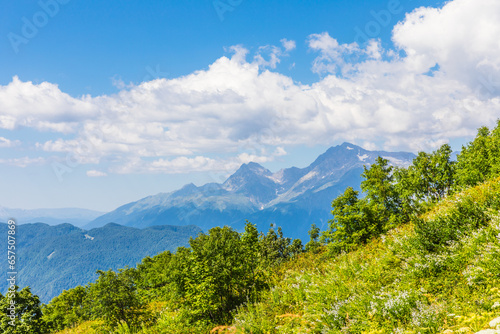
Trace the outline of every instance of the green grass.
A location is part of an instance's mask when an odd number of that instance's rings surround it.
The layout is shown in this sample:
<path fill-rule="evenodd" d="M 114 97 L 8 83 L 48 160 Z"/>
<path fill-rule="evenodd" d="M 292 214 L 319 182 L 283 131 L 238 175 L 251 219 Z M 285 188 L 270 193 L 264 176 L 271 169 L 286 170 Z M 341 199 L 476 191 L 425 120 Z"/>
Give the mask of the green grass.
<path fill-rule="evenodd" d="M 500 193 L 500 178 L 462 192 L 441 202 L 422 218 L 418 226 L 409 223 L 401 226 L 347 254 L 332 255 L 324 245 L 318 253 L 306 253 L 282 265 L 274 272 L 270 273 L 271 289 L 262 292 L 258 302 L 246 304 L 233 311 L 234 321 L 224 327 L 207 324 L 189 324 L 183 315 L 184 311 L 169 303 L 149 304 L 157 320 L 153 327 L 131 330 L 123 326 L 118 329 L 117 333 L 325 333 L 471 333 L 488 328 L 489 321 L 500 316 Z M 97 333 L 87 322 L 78 327 L 61 333 Z M 426 233 L 434 233 L 437 225 L 440 234 L 436 237 L 431 252 L 424 238 Z"/>
<path fill-rule="evenodd" d="M 317 255 L 308 254 L 286 265 L 281 274 L 277 276 L 274 287 L 263 295 L 261 302 L 243 307 L 237 312 L 234 325 L 239 332 L 252 333 L 426 333 L 478 331 L 488 327 L 488 322 L 500 314 L 500 292 L 500 219 L 496 210 L 500 192 L 500 184 L 498 179 L 465 191 L 442 202 L 424 218 L 424 224 L 439 220 L 445 217 L 467 221 L 466 214 L 479 208 L 488 214 L 486 221 L 480 228 L 471 228 L 465 223 L 456 225 L 464 228 L 455 240 L 447 243 L 436 252 L 428 252 L 422 246 L 412 224 L 404 225 L 352 252 L 329 258 L 327 250 Z M 464 203 L 472 208 L 457 210 Z"/>

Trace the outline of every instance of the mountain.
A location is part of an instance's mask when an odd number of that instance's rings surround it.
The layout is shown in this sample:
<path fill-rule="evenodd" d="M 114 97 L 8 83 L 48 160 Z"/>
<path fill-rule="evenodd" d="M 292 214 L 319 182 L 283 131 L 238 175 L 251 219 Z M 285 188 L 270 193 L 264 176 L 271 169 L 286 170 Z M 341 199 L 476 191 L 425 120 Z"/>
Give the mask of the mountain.
<path fill-rule="evenodd" d="M 97 218 L 87 225 L 88 229 L 112 222 L 126 226 L 141 227 L 164 224 L 183 225 L 194 224 L 205 230 L 215 226 L 228 225 L 241 230 L 247 218 L 265 232 L 271 224 L 283 227 L 285 235 L 306 240 L 308 231 L 312 222 L 324 227 L 331 217 L 330 208 L 331 201 L 349 186 L 359 189 L 364 165 L 370 165 L 379 156 L 389 159 L 392 165 L 408 166 L 415 157 L 413 153 L 399 152 L 369 151 L 352 144 L 344 143 L 328 149 L 306 168 L 291 167 L 273 173 L 259 164 L 251 162 L 243 165 L 223 183 L 211 183 L 198 187 L 193 184 L 188 184 L 179 190 L 168 193 L 162 193 L 127 204 Z"/>
<path fill-rule="evenodd" d="M 41 223 L 19 225 L 16 229 L 16 260 L 18 275 L 17 285 L 21 287 L 29 285 L 33 293 L 38 294 L 43 302 L 47 302 L 64 290 L 80 285 L 84 285 L 98 277 L 95 273 L 98 269 L 105 270 L 123 268 L 127 266 L 134 266 L 146 256 L 151 256 L 166 250 L 174 251 L 178 246 L 187 246 L 190 237 L 195 237 L 202 231 L 196 226 L 154 226 L 143 229 L 122 226 L 115 224 L 108 224 L 102 227 L 87 231 L 69 224 L 64 224 L 53 226 Z M 0 280 L 0 292 L 5 293 L 7 289 L 7 280 Z M 8 229 L 7 224 L 0 223 L 0 234 L 6 236 Z M 0 248 L 7 250 L 7 238 L 0 238 Z M 7 268 L 7 255 L 0 260 L 1 268 Z"/>
<path fill-rule="evenodd" d="M 29 210 L 4 208 L 6 207 L 0 207 L 0 221 L 5 222 L 12 218 L 15 218 L 17 224 L 35 223 L 39 222 L 51 225 L 56 225 L 64 223 L 68 223 L 80 227 L 85 225 L 103 214 L 103 212 L 77 208 L 46 209 L 35 209 Z"/>

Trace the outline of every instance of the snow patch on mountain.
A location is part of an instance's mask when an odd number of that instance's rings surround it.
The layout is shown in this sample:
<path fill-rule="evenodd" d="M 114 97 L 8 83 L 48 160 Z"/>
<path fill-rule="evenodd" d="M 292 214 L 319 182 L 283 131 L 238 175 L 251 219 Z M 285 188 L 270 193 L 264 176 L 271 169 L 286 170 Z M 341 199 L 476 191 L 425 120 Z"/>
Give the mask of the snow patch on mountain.
<path fill-rule="evenodd" d="M 318 174 L 316 171 L 312 171 L 308 173 L 302 177 L 301 177 L 297 183 L 298 184 L 300 184 L 306 181 L 311 179 Z"/>
<path fill-rule="evenodd" d="M 405 167 L 405 168 L 411 165 L 412 164 L 412 160 L 407 160 L 399 159 L 394 157 L 386 156 L 381 157 L 388 160 L 389 160 L 389 164 L 395 166 L 401 167 Z"/>
<path fill-rule="evenodd" d="M 357 156 L 360 161 L 364 162 L 369 156 L 367 154 L 361 155 L 358 154 Z"/>

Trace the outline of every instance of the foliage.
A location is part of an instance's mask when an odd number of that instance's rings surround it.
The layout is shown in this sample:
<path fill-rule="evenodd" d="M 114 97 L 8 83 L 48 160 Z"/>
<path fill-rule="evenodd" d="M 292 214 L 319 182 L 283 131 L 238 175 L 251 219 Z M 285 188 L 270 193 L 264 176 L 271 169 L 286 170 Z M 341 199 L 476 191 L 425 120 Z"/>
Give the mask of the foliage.
<path fill-rule="evenodd" d="M 262 257 L 267 264 L 267 266 L 273 266 L 278 265 L 286 261 L 290 258 L 302 252 L 303 247 L 301 241 L 297 239 L 293 240 L 290 238 L 284 237 L 281 227 L 278 227 L 277 230 L 271 227 L 266 234 L 260 236 L 260 249 Z"/>
<path fill-rule="evenodd" d="M 84 302 L 87 296 L 85 288 L 81 286 L 72 289 L 63 291 L 60 295 L 54 298 L 49 305 L 44 305 L 43 310 L 43 319 L 46 323 L 48 328 L 53 331 L 57 330 L 61 330 L 67 327 L 72 327 L 74 326 L 83 320 L 89 320 L 90 310 L 84 306 Z"/>
<path fill-rule="evenodd" d="M 216 323 L 223 323 L 229 320 L 230 312 L 245 300 L 248 295 L 252 297 L 254 286 L 262 284 L 259 280 L 255 258 L 257 254 L 251 253 L 252 245 L 258 241 L 246 235 L 244 248 L 242 240 L 237 232 L 228 227 L 221 228 L 217 227 L 210 230 L 208 234 L 202 234 L 197 238 L 190 241 L 192 251 L 191 264 L 186 279 L 187 283 L 185 295 L 186 300 L 195 315 L 204 318 L 209 318 Z M 251 229 L 247 228 L 247 233 Z"/>
<path fill-rule="evenodd" d="M 374 236 L 378 235 L 382 229 L 381 222 L 373 220 L 373 214 L 370 207 L 365 199 L 358 199 L 358 192 L 349 186 L 344 193 L 335 199 L 332 203 L 334 219 L 329 221 L 329 229 L 323 232 L 321 238 L 322 243 L 330 243 L 330 248 L 336 252 L 343 251 L 348 251 L 354 248 L 358 245 L 364 243 Z"/>
<path fill-rule="evenodd" d="M 374 219 L 378 220 L 382 224 L 384 229 L 396 226 L 399 222 L 405 221 L 405 217 L 401 214 L 401 199 L 394 183 L 393 167 L 389 165 L 389 161 L 379 156 L 375 163 L 370 166 L 370 168 L 364 167 L 364 171 L 362 175 L 364 179 L 361 184 L 361 190 L 365 193 L 371 207 L 371 211 L 374 212 Z"/>
<path fill-rule="evenodd" d="M 129 327 L 136 324 L 141 313 L 141 303 L 137 296 L 135 283 L 125 269 L 117 273 L 111 270 L 105 272 L 98 270 L 99 277 L 95 283 L 88 285 L 86 291 L 87 295 L 86 302 L 89 304 L 92 314 L 95 318 L 104 320 L 106 324 L 111 327 L 115 327 L 123 322 Z"/>
<path fill-rule="evenodd" d="M 259 333 L 441 333 L 446 330 L 450 333 L 472 333 L 488 327 L 488 322 L 500 315 L 500 270 L 500 216 L 495 210 L 500 198 L 500 178 L 450 197 L 421 218 L 425 223 L 448 215 L 450 220 L 463 221 L 470 212 L 484 212 L 486 219 L 479 225 L 464 225 L 457 223 L 457 233 L 454 241 L 442 243 L 437 249 L 431 250 L 421 247 L 416 226 L 408 224 L 396 228 L 353 251 L 325 259 L 324 254 L 306 254 L 288 263 L 280 276 L 275 279 L 272 289 L 265 293 L 260 301 L 241 308 L 235 316 L 236 331 Z M 465 202 L 467 206 L 476 206 L 467 210 L 459 209 Z M 456 213 L 450 217 L 451 211 Z"/>
<path fill-rule="evenodd" d="M 409 333 L 465 333 L 487 328 L 488 321 L 500 315 L 500 195 L 499 158 L 500 131 L 498 127 L 492 131 L 482 128 L 474 142 L 462 150 L 455 164 L 451 159 L 451 150 L 448 144 L 431 153 L 419 153 L 409 168 L 392 168 L 387 160 L 379 157 L 373 165 L 364 169 L 362 187 L 364 198 L 351 187 L 331 202 L 333 216 L 326 231 L 321 232 L 317 225 L 312 225 L 305 253 L 300 241 L 284 237 L 280 228 L 272 228 L 265 234 L 259 234 L 255 226 L 248 222 L 242 234 L 229 227 L 217 227 L 190 240 L 190 247 L 179 247 L 175 253 L 167 252 L 145 258 L 137 267 L 118 271 L 101 272 L 97 282 L 63 294 L 44 307 L 44 316 L 39 327 L 43 328 L 44 320 L 52 330 L 79 324 L 73 331 L 66 329 L 66 333 L 101 333 L 112 330 L 117 333 Z M 478 172 L 467 175 L 468 164 L 478 167 Z M 68 314 L 60 314 L 66 306 Z M 86 321 L 91 313 L 94 320 Z"/>
<path fill-rule="evenodd" d="M 17 226 L 17 257 L 24 259 L 18 262 L 18 286 L 30 286 L 32 290 L 36 292 L 42 302 L 47 303 L 53 298 L 64 291 L 79 285 L 84 285 L 97 279 L 96 269 L 111 269 L 115 270 L 128 266 L 134 266 L 148 255 L 154 255 L 167 250 L 173 251 L 180 246 L 187 246 L 190 237 L 198 234 L 201 230 L 194 226 L 157 226 L 140 229 L 112 224 L 87 231 L 69 224 L 64 224 L 52 226 L 40 223 L 34 224 L 22 224 Z M 0 238 L 0 249 L 7 249 L 7 238 Z M 0 280 L 0 291 L 7 291 L 7 280 Z M 1 235 L 7 235 L 7 224 L 0 224 L 0 231 Z M 7 266 L 7 257 L 0 259 L 0 264 Z"/>
<path fill-rule="evenodd" d="M 320 236 L 320 228 L 318 227 L 314 224 L 312 224 L 310 229 L 308 233 L 310 237 L 310 241 L 306 244 L 305 249 L 305 251 L 310 252 L 316 253 L 320 250 L 321 244 L 319 240 Z"/>
<path fill-rule="evenodd" d="M 395 170 L 396 189 L 401 199 L 402 210 L 410 215 L 420 213 L 425 211 L 426 207 L 425 203 L 432 204 L 436 203 L 451 192 L 455 182 L 455 163 L 451 159 L 452 150 L 448 144 L 444 144 L 437 150 L 431 153 L 420 152 L 411 165 L 407 168 L 399 168 Z"/>
<path fill-rule="evenodd" d="M 463 145 L 461 153 L 457 156 L 457 185 L 462 188 L 476 185 L 500 175 L 500 119 L 496 128 L 491 131 L 486 127 L 481 127 L 478 131 L 476 138 L 466 146 Z"/>
<path fill-rule="evenodd" d="M 496 210 L 500 209 L 500 199 L 498 195 L 500 192 L 500 177 L 485 183 L 480 187 L 470 188 L 443 201 L 432 211 L 416 222 L 415 229 L 418 243 L 424 248 L 429 251 L 436 251 L 462 236 L 467 235 L 481 227 L 487 226 L 490 218 L 488 210 Z"/>
<path fill-rule="evenodd" d="M 32 294 L 29 287 L 26 287 L 19 291 L 16 285 L 15 290 L 11 290 L 4 296 L 0 294 L 0 329 L 2 333 L 9 334 L 33 334 L 44 333 L 45 327 L 42 318 L 41 304 L 38 296 Z"/>

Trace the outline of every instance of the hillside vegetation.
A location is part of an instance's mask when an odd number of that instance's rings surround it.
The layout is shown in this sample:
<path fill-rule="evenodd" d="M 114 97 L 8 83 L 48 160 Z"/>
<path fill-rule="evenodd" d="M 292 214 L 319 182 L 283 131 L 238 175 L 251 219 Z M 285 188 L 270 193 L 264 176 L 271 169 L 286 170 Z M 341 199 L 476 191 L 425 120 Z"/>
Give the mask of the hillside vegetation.
<path fill-rule="evenodd" d="M 17 311 L 19 328 L 33 324 L 29 333 L 57 332 L 62 333 L 403 333 L 474 333 L 500 324 L 500 136 L 500 125 L 492 131 L 481 127 L 475 140 L 463 148 L 456 162 L 450 160 L 451 150 L 448 144 L 431 153 L 420 152 L 409 168 L 393 168 L 383 157 L 364 169 L 362 187 L 365 197 L 350 187 L 332 202 L 332 218 L 327 229 L 323 231 L 313 225 L 310 231 L 311 240 L 303 248 L 301 242 L 284 237 L 279 229 L 271 228 L 267 234 L 259 234 L 254 225 L 248 222 L 244 233 L 238 233 L 229 227 L 219 227 L 190 240 L 190 246 L 143 259 L 137 267 L 114 271 L 99 271 L 97 282 L 66 291 L 41 308 L 27 287 L 19 292 L 24 308 Z M 7 298 L 3 297 L 1 303 L 5 313 L 0 324 L 5 333 L 26 333 L 7 326 Z M 500 332 L 492 329 L 488 333 Z"/>
<path fill-rule="evenodd" d="M 55 226 L 50 226 L 42 223 L 17 225 L 16 254 L 18 259 L 16 269 L 18 274 L 16 283 L 21 286 L 30 286 L 33 292 L 39 296 L 41 301 L 47 303 L 64 290 L 93 281 L 98 277 L 95 270 L 102 269 L 117 269 L 129 265 L 134 265 L 147 255 L 156 254 L 168 250 L 174 251 L 177 247 L 188 245 L 189 238 L 197 235 L 202 230 L 194 226 L 172 226 L 166 225 L 141 229 L 132 228 L 110 223 L 103 227 L 87 231 L 69 224 L 62 224 Z M 7 235 L 8 225 L 0 222 L 0 235 Z M 0 249 L 7 251 L 7 238 L 0 238 Z M 1 268 L 8 268 L 7 255 L 0 258 Z M 3 279 L 0 283 L 0 291 L 6 291 L 8 287 L 8 281 Z"/>

